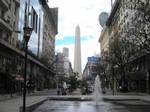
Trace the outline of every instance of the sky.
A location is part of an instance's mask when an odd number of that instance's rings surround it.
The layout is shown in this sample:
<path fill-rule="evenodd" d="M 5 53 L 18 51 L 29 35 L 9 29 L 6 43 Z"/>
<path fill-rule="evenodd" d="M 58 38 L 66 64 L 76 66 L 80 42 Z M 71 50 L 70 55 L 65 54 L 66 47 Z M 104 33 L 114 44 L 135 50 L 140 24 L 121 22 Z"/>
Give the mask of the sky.
<path fill-rule="evenodd" d="M 62 52 L 63 48 L 65 47 L 69 48 L 69 58 L 72 64 L 72 68 L 74 65 L 74 54 L 75 32 L 75 28 L 78 24 L 80 26 L 81 46 L 81 54 L 82 72 L 87 62 L 87 58 L 96 54 L 100 54 L 100 44 L 98 41 L 102 28 L 99 23 L 98 18 L 100 13 L 103 12 L 108 12 L 109 14 L 111 7 L 111 0 L 49 0 L 49 2 L 48 3 L 51 8 L 54 7 L 58 7 L 58 34 L 56 35 L 55 50 L 57 52 Z"/>

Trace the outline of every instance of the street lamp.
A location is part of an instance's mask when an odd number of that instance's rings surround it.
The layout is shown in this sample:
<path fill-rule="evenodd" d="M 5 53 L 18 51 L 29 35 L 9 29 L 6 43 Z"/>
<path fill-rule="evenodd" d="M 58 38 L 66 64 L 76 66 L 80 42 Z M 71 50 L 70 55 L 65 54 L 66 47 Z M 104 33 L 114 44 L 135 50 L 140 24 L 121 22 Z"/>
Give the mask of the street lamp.
<path fill-rule="evenodd" d="M 28 43 L 32 32 L 32 28 L 31 28 L 27 26 L 26 26 L 22 29 L 24 29 L 24 40 L 25 54 L 25 63 L 24 74 L 23 78 L 24 77 L 23 89 L 24 87 L 23 92 L 23 111 L 21 112 L 26 112 L 26 82 L 27 68 L 27 61 L 28 47 Z"/>
<path fill-rule="evenodd" d="M 26 83 L 27 69 L 27 61 L 28 47 L 28 43 L 32 32 L 32 28 L 30 28 L 28 24 L 29 22 L 29 12 L 30 0 L 28 0 L 25 4 L 25 11 L 24 26 L 23 30 L 24 32 L 24 38 L 23 36 L 24 40 L 25 56 L 25 61 L 24 72 L 23 79 L 24 77 L 23 88 L 23 106 L 21 111 L 24 112 L 26 112 Z"/>
<path fill-rule="evenodd" d="M 26 28 L 26 26 L 23 28 L 24 32 L 24 41 L 27 45 L 28 43 L 28 42 L 30 38 L 32 31 L 32 27 L 31 29 L 28 25 Z"/>

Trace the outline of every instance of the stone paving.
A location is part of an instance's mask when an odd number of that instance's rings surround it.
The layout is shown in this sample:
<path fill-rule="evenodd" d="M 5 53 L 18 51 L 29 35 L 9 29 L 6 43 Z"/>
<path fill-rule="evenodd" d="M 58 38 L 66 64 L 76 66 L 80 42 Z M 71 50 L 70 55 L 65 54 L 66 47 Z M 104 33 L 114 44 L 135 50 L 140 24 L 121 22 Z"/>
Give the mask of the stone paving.
<path fill-rule="evenodd" d="M 0 112 L 19 112 L 20 105 L 21 107 L 23 102 L 22 101 L 22 97 L 18 97 L 16 98 L 15 98 L 3 101 L 0 102 Z M 41 96 L 28 96 L 26 100 L 26 104 L 28 104 L 38 101 L 39 99 L 43 99 L 47 97 Z"/>
<path fill-rule="evenodd" d="M 9 94 L 7 95 L 1 95 L 0 98 L 0 112 L 19 112 L 19 108 L 23 105 L 23 97 L 21 96 L 13 95 L 13 96 L 12 98 Z M 56 90 L 47 90 L 43 91 L 38 91 L 32 94 L 27 94 L 26 99 L 26 105 L 28 105 L 39 101 L 43 99 L 43 100 L 46 99 L 49 95 L 53 95 L 55 94 L 56 96 Z"/>

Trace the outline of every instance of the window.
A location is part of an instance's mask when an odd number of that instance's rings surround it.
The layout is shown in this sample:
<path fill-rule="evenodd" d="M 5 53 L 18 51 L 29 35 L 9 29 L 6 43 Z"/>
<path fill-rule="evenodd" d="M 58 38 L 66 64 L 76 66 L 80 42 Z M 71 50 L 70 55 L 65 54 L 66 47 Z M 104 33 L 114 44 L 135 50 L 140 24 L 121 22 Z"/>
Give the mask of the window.
<path fill-rule="evenodd" d="M 5 12 L 2 10 L 1 14 L 1 18 L 3 18 L 4 20 Z"/>
<path fill-rule="evenodd" d="M 38 16 L 36 12 L 32 6 L 32 13 L 31 24 L 34 31 L 37 32 L 37 28 Z"/>
<path fill-rule="evenodd" d="M 0 38 L 2 38 L 3 31 L 0 29 Z"/>

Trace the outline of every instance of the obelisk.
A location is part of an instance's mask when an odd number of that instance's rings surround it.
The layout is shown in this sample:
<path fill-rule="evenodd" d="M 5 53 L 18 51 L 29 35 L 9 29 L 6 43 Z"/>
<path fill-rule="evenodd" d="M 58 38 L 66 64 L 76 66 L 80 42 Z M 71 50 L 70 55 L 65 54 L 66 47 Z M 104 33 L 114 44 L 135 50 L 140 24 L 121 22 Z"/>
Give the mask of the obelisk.
<path fill-rule="evenodd" d="M 78 24 L 75 29 L 75 45 L 74 58 L 74 72 L 78 72 L 79 74 L 79 78 L 82 79 L 81 65 L 81 48 L 80 35 L 80 28 Z"/>

